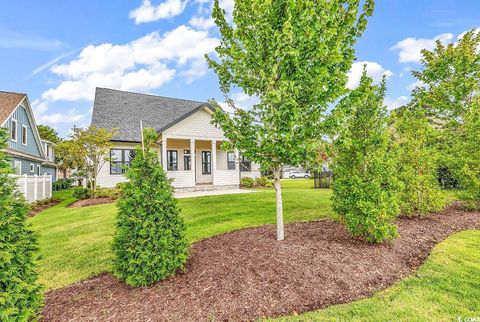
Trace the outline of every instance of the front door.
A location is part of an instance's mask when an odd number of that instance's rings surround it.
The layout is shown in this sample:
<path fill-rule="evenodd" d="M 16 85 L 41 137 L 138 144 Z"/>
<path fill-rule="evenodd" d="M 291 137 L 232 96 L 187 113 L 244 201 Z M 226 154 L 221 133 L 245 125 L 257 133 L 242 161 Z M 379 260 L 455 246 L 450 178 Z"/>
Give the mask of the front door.
<path fill-rule="evenodd" d="M 212 165 L 211 150 L 200 150 L 196 152 L 196 180 L 197 184 L 212 184 Z"/>

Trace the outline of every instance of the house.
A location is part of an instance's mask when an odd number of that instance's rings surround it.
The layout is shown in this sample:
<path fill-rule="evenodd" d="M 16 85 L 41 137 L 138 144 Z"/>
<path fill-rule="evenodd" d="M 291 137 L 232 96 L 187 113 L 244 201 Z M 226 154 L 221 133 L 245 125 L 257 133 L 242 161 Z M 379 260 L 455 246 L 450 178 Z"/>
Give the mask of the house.
<path fill-rule="evenodd" d="M 111 160 L 103 165 L 97 177 L 97 185 L 104 187 L 113 187 L 118 183 L 126 181 L 124 174 L 134 155 L 133 150 L 135 146 L 141 143 L 141 126 L 154 128 L 159 134 L 159 140 L 154 147 L 157 151 L 162 164 L 175 189 L 187 191 L 238 188 L 241 177 L 250 177 L 254 178 L 260 176 L 260 169 L 259 165 L 249 161 L 237 151 L 223 151 L 220 146 L 226 139 L 222 130 L 211 123 L 211 118 L 213 110 L 209 103 L 121 91 L 97 87 L 95 96 L 91 126 L 117 131 L 112 140 L 114 146 L 111 150 Z"/>
<path fill-rule="evenodd" d="M 10 157 L 11 164 L 15 171 L 19 175 L 38 176 L 46 174 L 52 176 L 52 181 L 56 181 L 56 166 L 54 162 L 54 147 L 53 143 L 40 138 L 30 103 L 26 94 L 7 92 L 0 92 L 0 127 L 9 128 L 9 136 L 8 145 L 5 151 Z"/>

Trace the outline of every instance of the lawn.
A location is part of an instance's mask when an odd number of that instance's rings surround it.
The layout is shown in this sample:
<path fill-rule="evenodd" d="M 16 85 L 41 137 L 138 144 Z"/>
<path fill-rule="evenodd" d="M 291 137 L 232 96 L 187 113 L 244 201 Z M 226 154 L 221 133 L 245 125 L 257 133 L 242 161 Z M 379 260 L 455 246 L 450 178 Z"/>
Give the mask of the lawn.
<path fill-rule="evenodd" d="M 480 268 L 480 231 L 467 231 L 451 237 L 436 247 L 428 260 L 416 274 L 397 283 L 394 287 L 376 294 L 371 298 L 283 319 L 303 321 L 320 320 L 445 320 L 459 317 L 470 318 L 478 318 L 480 314 L 480 280 L 477 275 Z M 56 194 L 63 202 L 28 220 L 39 235 L 41 258 L 39 263 L 40 273 L 40 281 L 48 289 L 58 288 L 110 270 L 111 254 L 110 247 L 113 234 L 116 209 L 115 204 L 110 204 L 81 208 L 66 208 L 74 199 L 68 190 Z M 267 224 L 275 222 L 275 212 L 274 193 L 270 188 L 249 194 L 213 196 L 184 199 L 180 199 L 179 203 L 187 226 L 188 239 L 193 242 L 219 234 L 242 228 Z M 314 220 L 325 218 L 334 218 L 331 208 L 330 190 L 312 190 L 313 181 L 309 180 L 283 180 L 285 218 L 286 222 Z M 454 193 L 447 193 L 447 201 L 454 200 Z"/>
<path fill-rule="evenodd" d="M 453 235 L 435 247 L 432 253 L 424 265 L 413 275 L 401 281 L 394 286 L 384 291 L 379 292 L 370 298 L 346 304 L 333 306 L 326 309 L 311 312 L 293 317 L 285 317 L 274 321 L 448 321 L 480 321 L 480 279 L 479 275 L 480 267 L 480 230 L 470 230 Z"/>
<path fill-rule="evenodd" d="M 113 234 L 116 209 L 114 203 L 83 208 L 66 208 L 74 199 L 69 191 L 61 191 L 56 196 L 65 199 L 62 203 L 44 211 L 29 220 L 39 237 L 41 259 L 39 263 L 40 275 L 40 282 L 48 289 L 58 288 L 110 270 L 111 254 L 110 248 Z M 275 223 L 275 198 L 273 189 L 264 189 L 258 192 L 247 194 L 214 196 L 183 199 L 178 200 L 186 223 L 189 241 L 193 242 L 219 234 L 242 228 Z M 330 198 L 331 190 L 313 189 L 313 180 L 283 180 L 285 222 L 316 220 L 332 216 Z"/>

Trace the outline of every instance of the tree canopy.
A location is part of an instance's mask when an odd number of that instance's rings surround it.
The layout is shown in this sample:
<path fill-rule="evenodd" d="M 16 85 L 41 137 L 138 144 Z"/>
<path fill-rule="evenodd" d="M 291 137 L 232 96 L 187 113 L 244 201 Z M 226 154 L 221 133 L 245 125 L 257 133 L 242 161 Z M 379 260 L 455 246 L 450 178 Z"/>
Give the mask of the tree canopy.
<path fill-rule="evenodd" d="M 212 15 L 221 33 L 221 44 L 215 49 L 219 59 L 207 56 L 208 63 L 218 76 L 221 90 L 229 107 L 235 111 L 232 116 L 220 110 L 220 106 L 215 100 L 211 103 L 218 108 L 213 120 L 222 127 L 229 142 L 224 145 L 225 149 L 239 149 L 242 154 L 274 173 L 277 203 L 277 239 L 283 239 L 283 216 L 281 195 L 280 174 L 282 165 L 299 165 L 307 159 L 307 154 L 317 152 L 312 146 L 321 135 L 319 128 L 323 113 L 329 104 L 346 92 L 347 74 L 354 59 L 354 44 L 366 28 L 367 18 L 373 14 L 374 0 L 365 0 L 362 9 L 358 0 L 338 0 L 326 1 L 304 0 L 236 0 L 231 22 L 216 0 Z M 239 109 L 230 97 L 230 91 L 240 89 L 247 94 L 259 98 L 259 103 L 247 110 Z"/>

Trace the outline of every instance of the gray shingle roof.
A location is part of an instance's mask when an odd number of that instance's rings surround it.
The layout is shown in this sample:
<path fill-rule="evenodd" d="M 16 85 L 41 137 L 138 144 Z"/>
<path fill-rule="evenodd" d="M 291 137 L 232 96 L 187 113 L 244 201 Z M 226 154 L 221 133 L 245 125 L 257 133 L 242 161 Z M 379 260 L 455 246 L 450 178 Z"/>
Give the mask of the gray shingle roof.
<path fill-rule="evenodd" d="M 104 88 L 96 88 L 92 119 L 92 126 L 110 129 L 118 129 L 116 136 L 113 139 L 117 141 L 140 142 L 141 138 L 140 127 L 140 121 L 142 121 L 144 127 L 151 127 L 160 132 L 177 123 L 198 110 L 205 107 L 210 107 L 207 103 L 152 95 L 128 92 Z"/>

